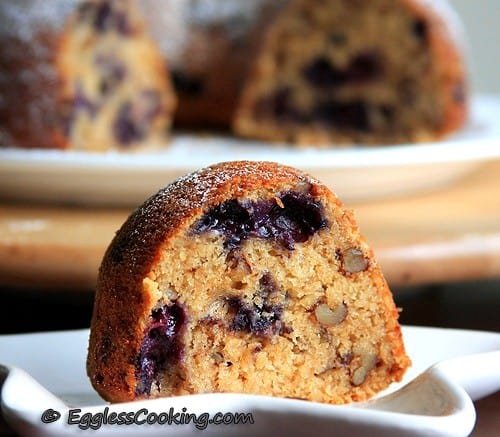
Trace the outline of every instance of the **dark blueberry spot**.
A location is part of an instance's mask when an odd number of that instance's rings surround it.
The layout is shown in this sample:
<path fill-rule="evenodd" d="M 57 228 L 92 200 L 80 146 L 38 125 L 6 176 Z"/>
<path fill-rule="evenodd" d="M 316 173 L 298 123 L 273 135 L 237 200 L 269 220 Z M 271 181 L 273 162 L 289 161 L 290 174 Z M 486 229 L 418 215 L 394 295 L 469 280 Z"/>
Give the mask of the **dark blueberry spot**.
<path fill-rule="evenodd" d="M 192 76 L 189 76 L 184 73 L 180 71 L 174 70 L 171 75 L 173 83 L 175 88 L 178 92 L 191 97 L 196 97 L 203 93 L 204 87 L 203 80 Z"/>
<path fill-rule="evenodd" d="M 394 119 L 395 113 L 395 109 L 393 106 L 385 105 L 381 105 L 379 106 L 380 112 L 387 121 L 391 121 Z"/>
<path fill-rule="evenodd" d="M 349 365 L 352 361 L 354 357 L 354 356 L 352 352 L 346 352 L 348 353 L 341 354 L 339 357 L 339 362 L 341 366 L 345 368 L 349 366 Z"/>
<path fill-rule="evenodd" d="M 308 121 L 303 113 L 293 105 L 292 96 L 292 91 L 290 87 L 282 87 L 276 91 L 271 95 L 260 98 L 256 104 L 255 109 L 255 116 L 259 119 L 269 117 L 273 117 L 283 122 L 292 122 L 305 123 Z"/>
<path fill-rule="evenodd" d="M 246 302 L 238 297 L 232 297 L 228 299 L 228 305 L 233 314 L 232 320 L 230 324 L 230 329 L 241 332 L 247 332 L 258 335 L 276 335 L 281 333 L 283 326 L 281 319 L 284 305 L 284 300 L 275 298 L 279 291 L 270 274 L 266 273 L 260 280 L 259 284 L 258 299 L 254 302 Z"/>
<path fill-rule="evenodd" d="M 59 110 L 59 119 L 62 132 L 65 137 L 69 137 L 73 128 L 75 119 L 75 115 L 71 106 L 72 106 L 70 102 L 66 101 L 61 103 Z"/>
<path fill-rule="evenodd" d="M 109 2 L 104 2 L 97 5 L 96 4 L 96 8 L 94 18 L 94 26 L 98 31 L 103 32 L 109 27 L 112 15 L 112 8 Z"/>
<path fill-rule="evenodd" d="M 328 88 L 342 86 L 346 81 L 346 75 L 344 71 L 333 67 L 329 60 L 323 57 L 321 57 L 314 60 L 304 68 L 303 73 L 306 80 L 313 86 L 317 88 Z"/>
<path fill-rule="evenodd" d="M 422 41 L 427 41 L 428 27 L 425 21 L 423 20 L 417 20 L 412 23 L 412 27 L 411 29 L 414 36 L 418 39 Z"/>
<path fill-rule="evenodd" d="M 354 57 L 350 64 L 346 74 L 348 81 L 357 83 L 369 81 L 379 76 L 381 72 L 381 67 L 378 55 L 373 52 L 364 52 L 366 53 L 361 53 Z"/>
<path fill-rule="evenodd" d="M 181 358 L 183 349 L 183 344 L 181 338 L 181 332 L 186 320 L 186 314 L 182 307 L 175 303 L 171 306 L 166 305 L 160 308 L 153 310 L 150 323 L 146 330 L 140 349 L 136 364 L 136 377 L 138 381 L 136 392 L 137 395 L 149 395 L 153 382 L 157 381 L 159 373 L 166 370 L 170 367 L 178 364 Z"/>
<path fill-rule="evenodd" d="M 273 100 L 271 106 L 275 116 L 279 118 L 290 112 L 291 106 L 291 90 L 288 86 L 277 91 L 273 97 Z"/>
<path fill-rule="evenodd" d="M 97 104 L 91 101 L 86 95 L 81 84 L 77 84 L 76 89 L 75 96 L 73 100 L 73 110 L 76 112 L 82 111 L 87 113 L 92 117 L 96 115 L 98 108 Z"/>
<path fill-rule="evenodd" d="M 211 210 L 200 219 L 195 225 L 194 229 L 196 233 L 201 233 L 214 231 L 222 233 L 225 239 L 224 246 L 229 249 L 233 249 L 239 246 L 242 242 L 252 231 L 252 221 L 249 211 L 242 206 L 237 200 L 229 200 L 219 205 Z"/>
<path fill-rule="evenodd" d="M 113 126 L 113 132 L 116 139 L 121 145 L 129 145 L 144 138 L 144 134 L 137 121 L 134 116 L 132 104 L 128 102 L 121 106 L 119 110 Z"/>
<path fill-rule="evenodd" d="M 453 89 L 453 98 L 456 103 L 464 103 L 466 99 L 466 93 L 465 86 L 463 82 L 460 82 L 456 83 Z"/>
<path fill-rule="evenodd" d="M 311 196 L 294 192 L 286 192 L 279 195 L 279 203 L 274 199 L 262 201 L 245 201 L 229 200 L 211 209 L 195 224 L 193 229 L 195 233 L 214 232 L 220 233 L 224 238 L 224 247 L 230 251 L 238 247 L 248 238 L 259 238 L 274 241 L 292 251 L 297 243 L 304 242 L 321 229 L 328 226 L 321 203 L 314 200 Z"/>
<path fill-rule="evenodd" d="M 155 90 L 151 89 L 147 89 L 142 91 L 139 96 L 140 110 L 138 116 L 142 123 L 150 125 L 156 117 L 160 115 L 162 111 L 162 104 L 160 94 Z"/>
<path fill-rule="evenodd" d="M 369 117 L 367 104 L 361 101 L 345 102 L 328 101 L 319 104 L 314 108 L 313 113 L 314 119 L 322 123 L 334 126 L 341 130 L 347 130 L 354 129 L 363 132 L 369 132 L 371 128 Z"/>
<path fill-rule="evenodd" d="M 413 79 L 407 77 L 403 77 L 400 81 L 397 87 L 401 100 L 407 105 L 413 105 L 418 97 L 418 89 L 417 85 Z"/>
<path fill-rule="evenodd" d="M 344 45 L 347 41 L 347 37 L 345 34 L 337 32 L 333 32 L 329 37 L 330 42 L 335 45 Z"/>
<path fill-rule="evenodd" d="M 107 0 L 97 2 L 86 2 L 79 6 L 78 13 L 81 21 L 90 23 L 94 29 L 101 33 L 104 33 L 108 31 L 115 31 L 122 35 L 127 36 L 133 32 L 127 15 L 124 10 L 118 10 L 115 5 L 120 3 Z"/>
<path fill-rule="evenodd" d="M 63 133 L 66 137 L 70 136 L 75 120 L 80 113 L 85 113 L 91 117 L 94 117 L 98 111 L 98 105 L 89 99 L 85 93 L 81 84 L 78 82 L 75 86 L 75 94 L 73 99 L 62 102 L 60 112 L 60 119 Z"/>
<path fill-rule="evenodd" d="M 122 104 L 117 114 L 113 127 L 114 136 L 119 143 L 125 146 L 129 145 L 135 142 L 143 140 L 147 134 L 148 130 L 153 122 L 162 112 L 163 108 L 160 95 L 154 90 L 144 90 L 135 97 L 133 102 L 129 101 Z"/>
<path fill-rule="evenodd" d="M 350 84 L 363 83 L 377 78 L 381 72 L 381 65 L 378 54 L 374 52 L 365 52 L 357 54 L 345 69 L 340 69 L 333 66 L 327 58 L 323 57 L 317 58 L 304 68 L 303 73 L 306 80 L 314 87 L 320 89 L 330 89 Z"/>
<path fill-rule="evenodd" d="M 94 14 L 95 6 L 96 5 L 89 1 L 83 1 L 78 5 L 77 10 L 77 16 L 78 20 L 82 22 L 89 21 L 91 21 L 90 20 Z"/>
<path fill-rule="evenodd" d="M 111 92 L 116 86 L 122 82 L 126 75 L 126 69 L 123 63 L 119 60 L 110 56 L 98 56 L 95 61 L 95 64 L 97 68 L 100 79 L 100 86 L 99 86 L 101 95 L 105 95 Z"/>
<path fill-rule="evenodd" d="M 277 291 L 278 288 L 276 283 L 270 272 L 267 272 L 263 274 L 264 275 L 260 278 L 259 283 L 261 289 L 265 295 L 269 295 L 273 292 Z"/>
<path fill-rule="evenodd" d="M 296 193 L 287 193 L 281 197 L 283 208 L 275 203 L 271 203 L 271 207 L 269 211 L 265 208 L 259 209 L 257 204 L 255 218 L 257 235 L 262 238 L 270 238 L 277 241 L 288 249 L 292 250 L 295 243 L 302 243 L 306 241 L 320 229 L 326 226 L 326 222 L 321 204 L 307 196 Z"/>

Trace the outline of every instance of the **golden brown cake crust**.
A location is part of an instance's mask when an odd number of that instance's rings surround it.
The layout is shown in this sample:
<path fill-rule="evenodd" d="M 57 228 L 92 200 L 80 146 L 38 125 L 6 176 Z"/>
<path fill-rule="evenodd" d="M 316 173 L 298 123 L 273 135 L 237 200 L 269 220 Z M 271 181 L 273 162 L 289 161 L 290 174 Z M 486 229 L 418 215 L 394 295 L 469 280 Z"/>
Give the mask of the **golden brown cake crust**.
<path fill-rule="evenodd" d="M 117 233 L 105 254 L 99 271 L 87 363 L 87 370 L 93 385 L 104 398 L 111 401 L 129 401 L 137 398 L 137 359 L 144 334 L 145 324 L 155 303 L 150 293 L 144 293 L 144 282 L 161 256 L 162 248 L 202 213 L 228 199 L 242 197 L 255 190 L 286 186 L 296 186 L 297 182 L 306 184 L 314 196 L 325 199 L 343 211 L 341 202 L 323 185 L 313 178 L 295 169 L 274 163 L 241 161 L 217 164 L 177 180 L 154 195 L 132 214 Z M 387 316 L 385 340 L 394 347 L 395 362 L 389 372 L 391 380 L 399 380 L 409 363 L 404 350 L 400 328 L 397 322 L 398 313 L 393 303 L 391 294 L 370 249 L 363 246 L 367 256 L 372 260 L 370 266 L 370 278 L 382 300 Z M 357 227 L 350 212 L 346 210 L 342 214 L 342 222 L 357 235 Z"/>

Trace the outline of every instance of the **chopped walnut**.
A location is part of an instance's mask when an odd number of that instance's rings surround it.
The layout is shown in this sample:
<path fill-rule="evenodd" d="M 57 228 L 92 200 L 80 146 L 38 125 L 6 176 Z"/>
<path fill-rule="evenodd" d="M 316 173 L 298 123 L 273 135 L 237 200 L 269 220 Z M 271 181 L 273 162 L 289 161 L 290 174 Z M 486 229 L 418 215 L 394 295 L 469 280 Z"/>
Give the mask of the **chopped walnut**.
<path fill-rule="evenodd" d="M 315 310 L 315 315 L 318 321 L 323 324 L 329 326 L 334 326 L 339 324 L 343 322 L 347 315 L 347 306 L 343 303 L 342 303 L 332 310 L 328 305 L 323 303 L 318 305 Z"/>
<path fill-rule="evenodd" d="M 356 273 L 364 271 L 368 268 L 369 260 L 366 258 L 361 250 L 357 248 L 350 248 L 342 252 L 342 264 L 343 268 L 346 273 Z"/>
<path fill-rule="evenodd" d="M 353 372 L 351 381 L 353 385 L 358 386 L 362 384 L 366 379 L 369 373 L 375 366 L 377 362 L 377 356 L 374 352 L 369 352 L 361 355 L 361 366 L 359 367 Z"/>

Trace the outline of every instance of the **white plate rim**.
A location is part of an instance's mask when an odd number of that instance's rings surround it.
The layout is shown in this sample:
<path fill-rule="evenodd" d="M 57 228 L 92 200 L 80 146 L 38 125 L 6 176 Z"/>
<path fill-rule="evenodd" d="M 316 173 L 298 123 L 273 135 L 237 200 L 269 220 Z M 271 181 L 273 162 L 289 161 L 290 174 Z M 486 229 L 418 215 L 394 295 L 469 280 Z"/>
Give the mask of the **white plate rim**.
<path fill-rule="evenodd" d="M 253 140 L 238 139 L 225 135 L 210 135 L 177 133 L 173 135 L 171 146 L 161 151 L 146 153 L 123 153 L 112 151 L 102 153 L 65 150 L 0 148 L 0 170 L 31 168 L 41 166 L 49 166 L 55 170 L 70 170 L 75 169 L 117 171 L 167 170 L 198 167 L 221 161 L 221 156 L 217 155 L 218 161 L 209 156 L 198 157 L 191 155 L 193 151 L 207 150 L 227 153 L 226 148 L 235 147 L 236 154 L 228 154 L 229 159 L 269 160 L 291 165 L 305 165 L 309 168 L 348 168 L 381 167 L 482 160 L 500 157 L 500 123 L 496 116 L 500 111 L 500 96 L 486 95 L 477 95 L 472 99 L 470 124 L 486 124 L 486 131 L 483 136 L 464 136 L 460 133 L 450 136 L 440 141 L 423 143 L 385 146 L 360 146 L 331 148 L 293 147 L 277 144 L 271 146 L 267 143 Z M 176 154 L 175 158 L 187 158 L 184 165 L 171 157 L 172 149 Z M 186 148 L 184 153 L 176 150 Z"/>
<path fill-rule="evenodd" d="M 368 426 L 374 426 L 379 430 L 384 430 L 389 435 L 399 436 L 402 430 L 407 431 L 416 425 L 410 423 L 412 418 L 406 417 L 407 425 L 401 420 L 389 425 L 391 412 L 369 411 L 358 408 L 349 408 L 355 404 L 344 406 L 333 406 L 290 399 L 282 400 L 276 398 L 247 396 L 235 395 L 221 396 L 225 403 L 233 408 L 227 411 L 259 411 L 257 405 L 268 400 L 278 413 L 285 411 L 298 412 L 304 410 L 305 414 L 331 423 L 333 417 L 338 424 L 358 420 Z M 438 351 L 440 356 L 427 357 L 426 363 L 420 363 L 410 376 L 396 386 L 404 384 L 436 361 L 465 354 L 496 350 L 500 350 L 500 333 L 457 329 L 404 326 L 402 328 L 407 348 L 412 348 L 415 341 L 428 343 L 428 338 L 433 338 L 434 354 Z M 64 340 L 71 345 L 70 350 L 78 350 L 82 358 L 86 350 L 86 343 L 88 336 L 88 329 L 47 333 L 23 334 L 15 334 L 0 336 L 0 363 L 15 366 L 23 363 L 5 362 L 5 347 L 15 345 L 21 350 L 28 345 L 38 344 L 52 338 L 52 346 Z M 464 435 L 471 430 L 474 422 L 472 403 L 464 413 L 450 418 L 457 421 L 453 430 L 448 423 L 435 416 L 429 417 L 429 421 L 418 422 L 416 426 L 422 426 L 422 435 L 431 430 L 437 435 Z M 45 407 L 35 402 L 28 402 L 28 406 L 12 411 L 2 395 L 2 408 L 9 414 L 12 421 L 22 427 L 27 423 L 33 423 L 40 411 Z M 62 402 L 50 392 L 41 393 L 41 398 L 52 407 L 62 410 L 80 406 Z M 165 406 L 165 400 L 144 401 L 133 404 L 129 403 L 120 405 L 131 407 L 153 406 L 154 402 L 159 401 L 155 406 Z M 83 411 L 101 411 L 108 403 L 82 404 Z M 194 401 L 197 405 L 193 410 L 199 407 L 199 402 L 210 402 L 209 395 L 193 396 Z M 43 435 L 49 435 L 52 428 L 48 428 L 40 422 L 36 431 Z M 19 393 L 23 399 L 29 398 L 29 393 Z M 178 397 L 178 401 L 184 402 L 186 397 Z M 192 431 L 187 431 L 182 435 L 192 435 Z M 52 356 L 52 361 L 62 357 Z M 174 406 L 182 405 L 172 400 Z M 450 350 L 446 351 L 446 345 L 451 346 Z M 18 356 L 18 360 L 26 359 Z M 16 369 L 11 369 L 13 375 Z M 61 376 L 64 380 L 64 371 Z M 90 384 L 87 379 L 88 389 Z"/>
<path fill-rule="evenodd" d="M 296 167 L 311 174 L 335 191 L 343 201 L 371 200 L 428 191 L 449 185 L 468 174 L 489 160 L 500 158 L 500 121 L 496 116 L 500 111 L 500 96 L 477 95 L 472 102 L 472 116 L 467 128 L 460 133 L 438 142 L 387 146 L 362 146 L 346 148 L 293 148 L 220 136 L 206 136 L 176 133 L 170 147 L 159 152 L 143 153 L 121 153 L 117 152 L 97 153 L 74 151 L 27 149 L 0 149 L 0 199 L 10 201 L 26 201 L 39 203 L 136 207 L 151 195 L 178 177 L 218 162 L 234 160 L 272 161 Z"/>

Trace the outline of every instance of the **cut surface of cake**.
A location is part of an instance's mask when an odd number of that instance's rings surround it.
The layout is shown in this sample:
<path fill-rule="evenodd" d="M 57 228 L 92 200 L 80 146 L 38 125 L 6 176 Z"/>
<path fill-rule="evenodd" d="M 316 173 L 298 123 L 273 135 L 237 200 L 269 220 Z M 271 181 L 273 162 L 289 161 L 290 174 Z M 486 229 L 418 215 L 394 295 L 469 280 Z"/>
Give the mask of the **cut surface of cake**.
<path fill-rule="evenodd" d="M 334 404 L 365 400 L 401 378 L 410 362 L 405 352 L 396 308 L 390 291 L 370 248 L 360 234 L 352 214 L 328 188 L 315 179 L 293 168 L 269 162 L 238 161 L 217 164 L 178 179 L 151 197 L 127 219 L 108 248 L 99 271 L 87 362 L 87 371 L 94 387 L 104 399 L 115 402 L 154 397 L 220 392 L 246 393 L 303 399 Z"/>
<path fill-rule="evenodd" d="M 166 64 L 157 45 L 150 37 L 140 13 L 129 0 L 88 0 L 81 3 L 63 33 L 56 59 L 62 87 L 59 109 L 62 122 L 58 138 L 61 147 L 66 148 L 101 151 L 106 150 L 127 150 L 157 148 L 165 145 L 176 103 Z"/>
<path fill-rule="evenodd" d="M 308 144 L 340 144 L 345 143 L 384 144 L 427 141 L 436 139 L 456 130 L 464 123 L 467 113 L 467 74 L 462 52 L 461 33 L 452 10 L 445 1 L 401 0 L 295 0 L 290 2 L 273 23 L 256 58 L 255 66 L 245 83 L 233 125 L 238 134 L 261 139 Z"/>

